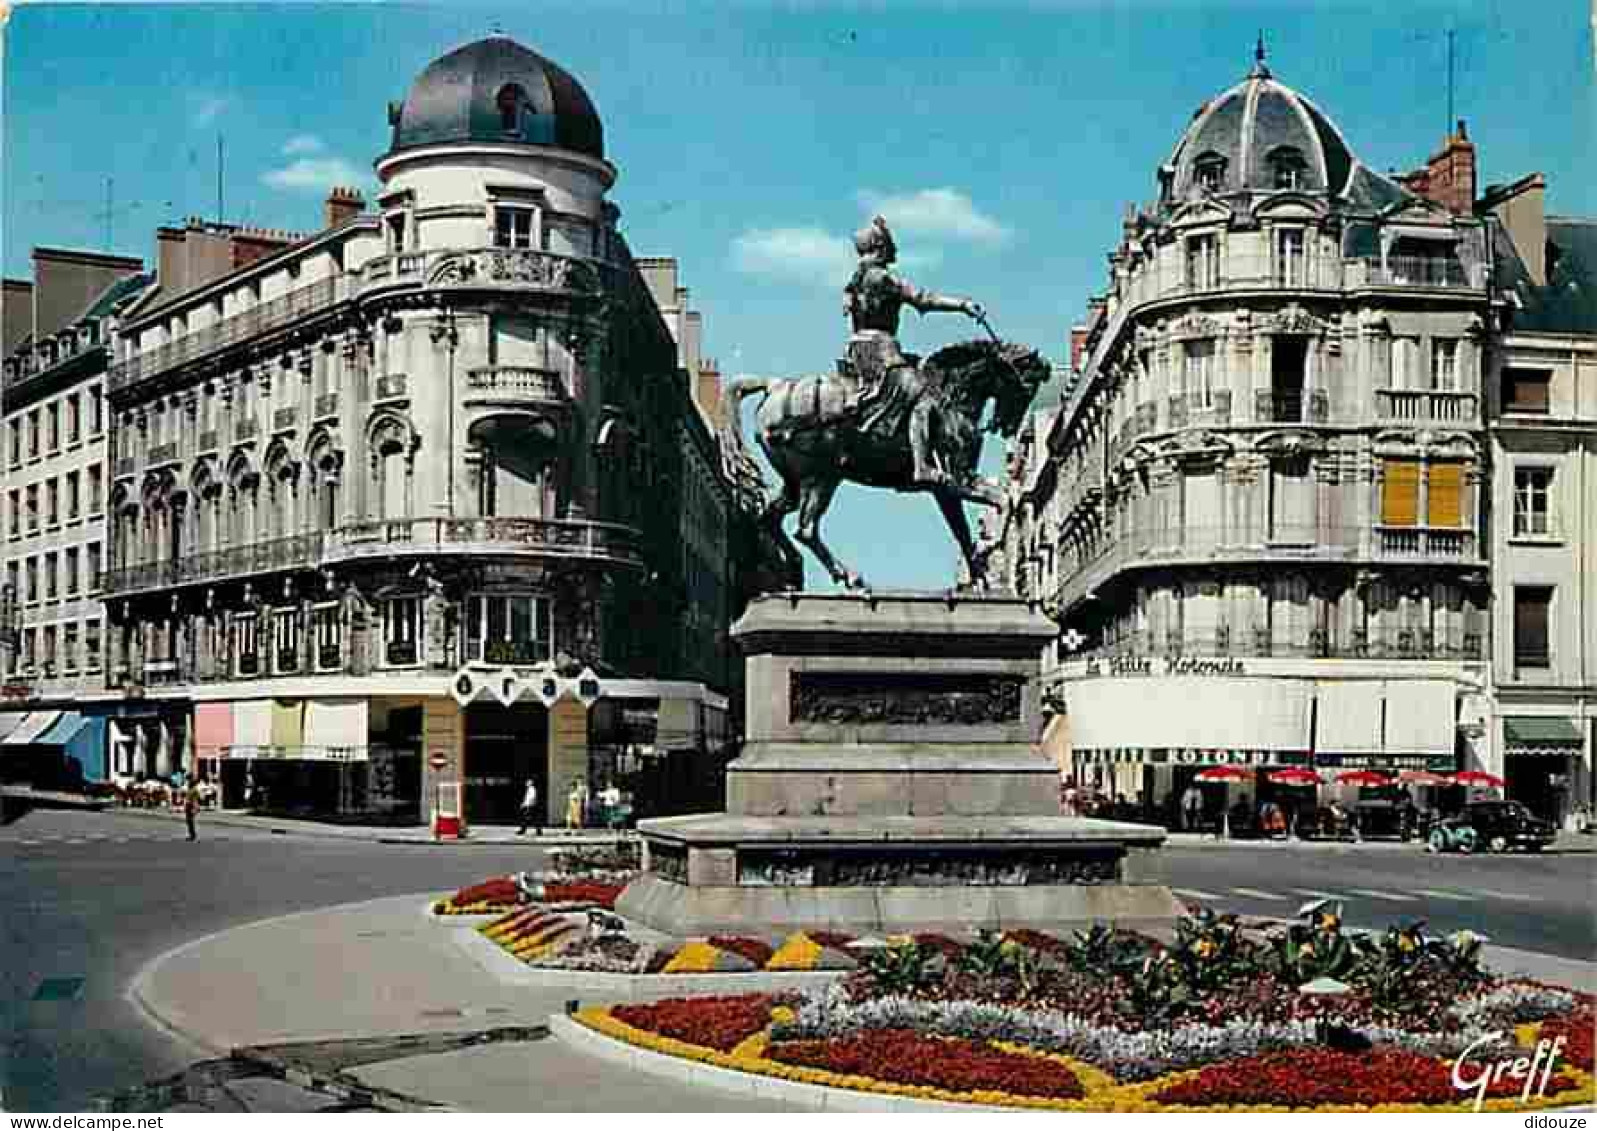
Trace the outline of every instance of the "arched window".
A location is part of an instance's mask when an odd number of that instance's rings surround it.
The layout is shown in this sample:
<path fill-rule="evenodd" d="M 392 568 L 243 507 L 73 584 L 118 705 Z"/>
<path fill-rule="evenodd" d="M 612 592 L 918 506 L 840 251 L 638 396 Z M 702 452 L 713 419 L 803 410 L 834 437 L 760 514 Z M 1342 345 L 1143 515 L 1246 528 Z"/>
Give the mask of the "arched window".
<path fill-rule="evenodd" d="M 1273 186 L 1276 190 L 1289 190 L 1303 188 L 1307 164 L 1301 150 L 1290 146 L 1281 146 L 1272 150 L 1268 157 Z"/>
<path fill-rule="evenodd" d="M 518 133 L 520 129 L 520 121 L 522 109 L 526 101 L 526 95 L 521 85 L 510 83 L 500 88 L 496 96 L 496 104 L 500 117 L 500 129 L 507 133 Z"/>
<path fill-rule="evenodd" d="M 1198 156 L 1194 163 L 1194 174 L 1197 184 L 1206 192 L 1220 192 L 1224 187 L 1227 162 L 1223 156 L 1213 151 L 1206 151 Z"/>

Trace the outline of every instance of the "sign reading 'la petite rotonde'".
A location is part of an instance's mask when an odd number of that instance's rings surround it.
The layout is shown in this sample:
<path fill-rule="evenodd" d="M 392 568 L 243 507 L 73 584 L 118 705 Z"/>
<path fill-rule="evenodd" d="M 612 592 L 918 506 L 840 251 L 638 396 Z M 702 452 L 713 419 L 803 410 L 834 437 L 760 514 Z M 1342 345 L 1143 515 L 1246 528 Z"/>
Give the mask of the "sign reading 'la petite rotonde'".
<path fill-rule="evenodd" d="M 1239 676 L 1246 675 L 1246 668 L 1241 660 L 1233 658 L 1206 658 L 1178 656 L 1161 658 L 1129 656 L 1087 660 L 1085 670 L 1085 676 Z"/>

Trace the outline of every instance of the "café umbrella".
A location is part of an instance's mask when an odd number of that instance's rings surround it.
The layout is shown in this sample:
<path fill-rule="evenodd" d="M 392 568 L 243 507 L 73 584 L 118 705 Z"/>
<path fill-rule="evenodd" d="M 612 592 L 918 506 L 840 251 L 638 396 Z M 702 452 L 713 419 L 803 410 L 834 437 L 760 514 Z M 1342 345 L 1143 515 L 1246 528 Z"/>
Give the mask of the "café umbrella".
<path fill-rule="evenodd" d="M 1406 784 L 1430 787 L 1449 785 L 1451 780 L 1446 776 L 1429 771 L 1421 770 L 1408 770 L 1400 773 L 1398 777 L 1399 781 Z"/>
<path fill-rule="evenodd" d="M 1390 783 L 1390 779 L 1385 775 L 1375 771 L 1364 769 L 1346 771 L 1338 775 L 1336 781 L 1340 784 L 1354 785 L 1365 787 L 1385 785 Z"/>
<path fill-rule="evenodd" d="M 1451 783 L 1465 786 L 1498 789 L 1506 784 L 1503 778 L 1481 771 L 1465 771 L 1452 775 Z"/>
<path fill-rule="evenodd" d="M 1195 780 L 1208 783 L 1217 782 L 1248 782 L 1253 780 L 1253 771 L 1239 766 L 1222 765 L 1207 768 L 1197 774 Z"/>
<path fill-rule="evenodd" d="M 1267 776 L 1267 780 L 1274 784 L 1290 786 L 1315 786 L 1323 784 L 1323 778 L 1316 772 L 1310 769 L 1294 767 L 1270 772 Z"/>

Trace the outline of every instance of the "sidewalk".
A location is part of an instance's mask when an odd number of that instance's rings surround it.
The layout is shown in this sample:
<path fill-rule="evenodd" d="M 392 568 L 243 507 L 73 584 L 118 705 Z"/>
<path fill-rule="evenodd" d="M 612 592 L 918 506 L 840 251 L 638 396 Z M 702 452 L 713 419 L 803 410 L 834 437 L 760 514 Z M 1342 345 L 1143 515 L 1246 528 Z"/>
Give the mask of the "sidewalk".
<path fill-rule="evenodd" d="M 518 836 L 515 827 L 499 825 L 473 826 L 464 840 L 435 840 L 427 826 L 363 826 L 254 814 L 245 810 L 202 810 L 198 817 L 200 824 L 252 829 L 262 833 L 365 841 L 371 843 L 402 845 L 428 845 L 463 848 L 478 845 L 564 846 L 613 844 L 634 837 L 632 830 L 585 829 L 571 830 L 548 827 L 539 835 Z M 110 807 L 106 812 L 181 823 L 183 816 L 178 810 L 128 807 Z"/>
<path fill-rule="evenodd" d="M 1210 833 L 1170 831 L 1167 835 L 1166 848 L 1242 849 L 1272 851 L 1320 851 L 1335 850 L 1365 852 L 1398 851 L 1421 853 L 1427 851 L 1420 841 L 1405 842 L 1393 839 L 1337 840 L 1265 839 L 1250 838 L 1234 839 L 1217 839 Z M 1597 836 L 1560 831 L 1553 844 L 1544 849 L 1544 853 L 1569 854 L 1597 854 Z"/>
<path fill-rule="evenodd" d="M 594 1111 L 760 1111 L 750 1100 L 620 1072 L 545 1036 L 547 1020 L 570 1000 L 611 1001 L 613 993 L 506 983 L 477 962 L 458 936 L 472 932 L 475 923 L 441 924 L 424 912 L 434 893 L 419 893 L 264 920 L 195 940 L 152 961 L 134 979 L 127 994 L 160 1028 L 209 1055 L 287 1043 L 393 1038 L 393 1055 L 348 1068 L 338 1076 L 344 1084 L 389 1090 L 425 1104 L 481 1111 L 589 1110 Z M 401 1038 L 448 1033 L 475 1034 L 482 1043 L 445 1052 L 409 1055 Z M 518 1027 L 537 1030 L 516 1040 L 493 1039 Z M 284 1050 L 252 1050 L 251 1059 L 270 1061 Z"/>

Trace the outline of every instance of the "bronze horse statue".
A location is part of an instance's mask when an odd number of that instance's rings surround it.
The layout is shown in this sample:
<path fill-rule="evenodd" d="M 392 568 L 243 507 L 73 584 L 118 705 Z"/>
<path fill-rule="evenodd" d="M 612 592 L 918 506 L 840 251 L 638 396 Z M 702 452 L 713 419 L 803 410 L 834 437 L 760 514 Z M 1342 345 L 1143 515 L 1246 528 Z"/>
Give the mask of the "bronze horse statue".
<path fill-rule="evenodd" d="M 855 385 L 843 374 L 791 379 L 745 378 L 730 383 L 726 389 L 727 420 L 740 437 L 739 406 L 745 397 L 764 394 L 756 415 L 756 439 L 781 479 L 781 494 L 767 507 L 766 518 L 779 526 L 786 515 L 799 511 L 796 539 L 810 550 L 835 581 L 851 589 L 866 588 L 865 580 L 836 559 L 821 537 L 819 525 L 842 481 L 899 491 L 932 493 L 963 555 L 973 586 L 986 585 L 986 559 L 974 542 L 964 507 L 966 502 L 1002 509 L 1004 497 L 998 485 L 975 476 L 984 432 L 1013 436 L 1039 387 L 1049 374 L 1048 364 L 1033 348 L 994 340 L 967 341 L 940 349 L 892 385 L 880 402 L 862 410 L 850 407 Z M 984 424 L 982 419 L 989 401 L 993 411 Z"/>

